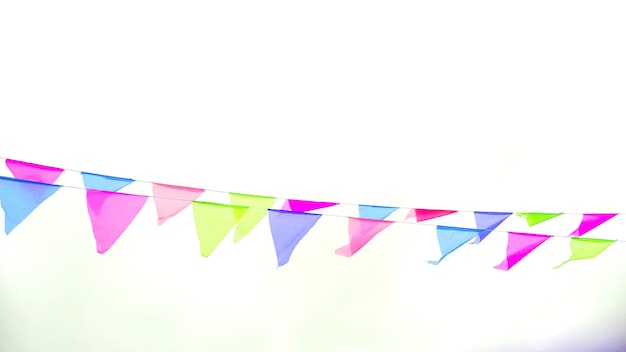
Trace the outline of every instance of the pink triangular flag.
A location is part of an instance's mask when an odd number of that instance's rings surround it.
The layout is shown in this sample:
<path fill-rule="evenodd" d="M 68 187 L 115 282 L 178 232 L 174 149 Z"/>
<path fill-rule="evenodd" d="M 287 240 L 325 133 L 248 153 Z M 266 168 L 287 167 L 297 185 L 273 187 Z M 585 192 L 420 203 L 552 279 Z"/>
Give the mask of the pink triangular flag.
<path fill-rule="evenodd" d="M 510 232 L 508 234 L 508 242 L 506 251 L 507 257 L 498 265 L 494 267 L 494 268 L 506 271 L 510 269 L 541 244 L 547 240 L 551 236 L 543 235 L 511 232 Z"/>
<path fill-rule="evenodd" d="M 176 215 L 188 206 L 202 194 L 205 190 L 201 189 L 153 183 L 153 190 L 154 200 L 157 212 L 158 220 L 158 225 L 160 225 L 170 218 Z"/>
<path fill-rule="evenodd" d="M 343 256 L 350 257 L 358 251 L 374 237 L 380 232 L 395 222 L 389 221 L 375 219 L 355 218 L 349 217 L 349 244 L 340 248 L 336 249 L 335 253 Z"/>
<path fill-rule="evenodd" d="M 410 219 L 415 218 L 417 222 L 419 222 L 436 218 L 458 212 L 455 210 L 444 210 L 422 209 L 411 209 L 405 220 L 409 220 Z"/>
<path fill-rule="evenodd" d="M 21 161 L 6 159 L 6 164 L 10 171 L 11 171 L 15 178 L 25 180 L 49 184 L 54 184 L 60 175 L 64 170 L 59 168 L 23 162 Z"/>
<path fill-rule="evenodd" d="M 322 202 L 301 200 L 287 199 L 280 210 L 286 210 L 296 212 L 305 212 L 324 208 L 336 205 L 339 203 L 329 202 Z"/>
<path fill-rule="evenodd" d="M 570 236 L 575 237 L 579 237 L 583 235 L 597 227 L 617 215 L 618 214 L 583 214 L 583 219 L 582 217 L 581 223 L 578 228 L 571 233 Z"/>
<path fill-rule="evenodd" d="M 145 203 L 148 197 L 144 196 L 96 190 L 87 190 L 87 200 L 88 210 L 96 243 L 98 253 L 102 254 L 109 250 L 134 219 Z"/>

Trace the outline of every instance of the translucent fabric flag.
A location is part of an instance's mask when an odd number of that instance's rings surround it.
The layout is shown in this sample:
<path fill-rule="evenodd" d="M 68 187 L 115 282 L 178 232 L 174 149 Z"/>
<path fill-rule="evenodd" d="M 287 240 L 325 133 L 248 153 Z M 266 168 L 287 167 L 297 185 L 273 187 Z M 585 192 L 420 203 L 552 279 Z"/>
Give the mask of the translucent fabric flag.
<path fill-rule="evenodd" d="M 524 217 L 526 219 L 528 226 L 533 226 L 540 223 L 551 219 L 563 214 L 564 213 L 516 213 L 516 215 Z"/>
<path fill-rule="evenodd" d="M 96 242 L 97 252 L 102 254 L 109 250 L 134 219 L 147 200 L 147 196 L 120 193 L 96 190 L 87 190 L 87 200 L 88 212 L 91 220 L 94 237 Z"/>
<path fill-rule="evenodd" d="M 584 214 L 580 224 L 577 229 L 572 232 L 570 236 L 574 237 L 578 237 L 583 235 L 604 223 L 612 218 L 618 214 Z"/>
<path fill-rule="evenodd" d="M 339 203 L 329 202 L 321 202 L 311 201 L 299 200 L 287 199 L 284 204 L 282 210 L 297 212 L 305 212 L 324 208 L 336 205 Z"/>
<path fill-rule="evenodd" d="M 477 229 L 462 228 L 442 226 L 437 226 L 437 236 L 441 252 L 441 256 L 439 260 L 433 261 L 428 261 L 430 264 L 437 265 L 447 256 L 476 236 L 481 232 Z"/>
<path fill-rule="evenodd" d="M 7 177 L 0 176 L 0 202 L 5 214 L 5 232 L 7 235 L 24 220 L 42 203 L 57 191 L 61 186 L 15 179 Z"/>
<path fill-rule="evenodd" d="M 443 210 L 421 209 L 412 209 L 407 216 L 405 220 L 411 219 L 415 218 L 417 222 L 419 222 L 436 218 L 451 214 L 458 212 L 454 210 Z"/>
<path fill-rule="evenodd" d="M 399 208 L 395 207 L 379 206 L 371 205 L 359 205 L 359 217 L 362 218 L 382 220 L 388 217 L 393 212 Z"/>
<path fill-rule="evenodd" d="M 513 267 L 515 265 L 541 244 L 547 240 L 550 236 L 534 234 L 512 232 L 508 232 L 508 243 L 506 251 L 507 256 L 501 263 L 494 267 L 494 268 L 506 271 Z"/>
<path fill-rule="evenodd" d="M 268 216 L 272 237 L 276 253 L 278 265 L 280 267 L 288 262 L 296 246 L 301 240 L 310 230 L 322 216 L 321 214 L 299 213 L 282 210 L 276 210 L 270 209 Z"/>
<path fill-rule="evenodd" d="M 153 183 L 153 196 L 156 208 L 158 220 L 157 221 L 158 225 L 162 225 L 165 221 L 179 213 L 206 191 L 201 189 L 177 186 L 163 184 L 157 183 Z"/>
<path fill-rule="evenodd" d="M 59 168 L 52 167 L 8 159 L 6 159 L 6 164 L 8 168 L 14 176 L 15 178 L 25 180 L 49 184 L 54 184 L 64 170 Z"/>
<path fill-rule="evenodd" d="M 242 216 L 237 223 L 234 238 L 234 242 L 237 242 L 247 235 L 265 216 L 270 208 L 272 207 L 275 201 L 274 197 L 241 194 L 235 193 L 230 193 L 231 202 L 233 205 L 244 206 L 248 207 L 248 210 Z"/>
<path fill-rule="evenodd" d="M 570 245 L 571 251 L 571 255 L 569 259 L 556 267 L 554 269 L 559 268 L 568 262 L 575 260 L 587 259 L 591 259 L 596 257 L 611 245 L 617 241 L 615 240 L 610 240 L 587 238 L 581 238 L 575 237 L 571 239 Z"/>
<path fill-rule="evenodd" d="M 479 233 L 474 243 L 479 243 L 509 217 L 513 213 L 499 212 L 474 212 L 475 219 L 477 228 L 484 230 Z"/>
<path fill-rule="evenodd" d="M 132 179 L 115 177 L 90 173 L 85 172 L 81 172 L 82 177 L 85 188 L 90 189 L 106 191 L 115 192 L 128 185 L 135 181 Z"/>
<path fill-rule="evenodd" d="M 395 222 L 382 220 L 355 218 L 350 217 L 349 220 L 349 244 L 335 250 L 336 254 L 348 257 L 351 257 L 380 232 Z"/>
<path fill-rule="evenodd" d="M 242 217 L 249 208 L 242 206 L 232 205 L 208 202 L 193 201 L 192 205 L 197 234 L 200 245 L 200 252 L 203 257 L 208 257 L 217 247 L 229 232 L 233 229 L 235 225 Z"/>

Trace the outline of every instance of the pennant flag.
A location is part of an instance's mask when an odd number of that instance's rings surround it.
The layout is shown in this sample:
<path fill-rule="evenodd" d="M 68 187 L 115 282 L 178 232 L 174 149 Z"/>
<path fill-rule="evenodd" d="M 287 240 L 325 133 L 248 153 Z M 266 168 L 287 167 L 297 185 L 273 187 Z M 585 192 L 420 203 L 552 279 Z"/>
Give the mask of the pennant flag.
<path fill-rule="evenodd" d="M 399 208 L 395 207 L 380 206 L 370 205 L 359 205 L 359 217 L 364 218 L 382 220 L 389 216 L 389 215 Z"/>
<path fill-rule="evenodd" d="M 540 223 L 556 217 L 563 214 L 564 213 L 516 213 L 516 215 L 524 217 L 526 219 L 528 226 L 533 226 Z"/>
<path fill-rule="evenodd" d="M 617 241 L 615 240 L 610 240 L 587 238 L 581 238 L 575 237 L 571 239 L 570 246 L 572 254 L 568 260 L 557 266 L 555 268 L 559 268 L 568 262 L 575 260 L 587 259 L 591 259 L 597 256 L 611 245 Z"/>
<path fill-rule="evenodd" d="M 59 176 L 65 170 L 58 168 L 52 167 L 8 159 L 6 159 L 6 164 L 10 171 L 11 171 L 15 178 L 23 180 L 51 184 L 55 183 Z"/>
<path fill-rule="evenodd" d="M 510 232 L 508 234 L 508 243 L 506 251 L 507 257 L 498 265 L 493 268 L 507 271 L 515 265 L 541 244 L 547 240 L 551 236 L 524 233 Z"/>
<path fill-rule="evenodd" d="M 578 237 L 583 235 L 597 227 L 617 215 L 618 214 L 583 214 L 583 219 L 582 217 L 581 223 L 578 228 L 569 235 L 573 237 Z"/>
<path fill-rule="evenodd" d="M 480 232 L 473 243 L 475 244 L 479 243 L 493 231 L 497 227 L 509 217 L 513 213 L 499 212 L 474 212 L 475 219 L 477 228 L 485 231 L 480 231 Z"/>
<path fill-rule="evenodd" d="M 188 206 L 202 194 L 205 190 L 201 189 L 177 186 L 155 183 L 153 183 L 153 196 L 157 212 L 158 219 L 157 221 L 158 225 L 162 225 L 165 221 L 179 213 Z"/>
<path fill-rule="evenodd" d="M 248 210 L 242 216 L 237 223 L 237 225 L 234 237 L 234 242 L 237 242 L 247 235 L 263 218 L 267 213 L 268 209 L 272 207 L 275 201 L 274 197 L 230 193 L 231 202 L 233 205 L 244 206 L 248 207 Z"/>
<path fill-rule="evenodd" d="M 8 235 L 11 231 L 31 214 L 37 207 L 58 190 L 61 186 L 21 180 L 0 176 L 0 202 L 5 214 L 5 233 Z"/>
<path fill-rule="evenodd" d="M 147 200 L 147 196 L 120 193 L 96 190 L 87 190 L 87 197 L 88 212 L 91 220 L 94 237 L 96 242 L 97 252 L 102 254 L 109 250 L 134 219 Z"/>
<path fill-rule="evenodd" d="M 305 212 L 324 208 L 336 205 L 339 203 L 327 202 L 321 202 L 311 201 L 299 200 L 287 199 L 284 204 L 282 210 L 297 212 Z"/>
<path fill-rule="evenodd" d="M 85 188 L 89 189 L 100 190 L 104 191 L 115 192 L 126 186 L 130 184 L 135 181 L 132 179 L 115 177 L 84 172 L 81 172 Z"/>
<path fill-rule="evenodd" d="M 292 253 L 299 242 L 305 236 L 321 217 L 321 214 L 299 213 L 282 210 L 276 210 L 270 209 L 268 216 L 270 227 L 276 253 L 278 265 L 280 267 L 288 262 Z"/>
<path fill-rule="evenodd" d="M 420 209 L 412 209 L 407 216 L 405 220 L 415 218 L 417 222 L 419 222 L 436 218 L 451 214 L 458 212 L 454 210 L 442 210 Z"/>
<path fill-rule="evenodd" d="M 374 237 L 380 232 L 392 224 L 394 222 L 389 221 L 370 219 L 354 218 L 350 217 L 349 220 L 349 244 L 335 250 L 335 253 L 339 255 L 350 257 L 358 251 Z"/>
<path fill-rule="evenodd" d="M 447 256 L 454 251 L 473 238 L 481 233 L 481 231 L 477 229 L 462 228 L 442 226 L 437 226 L 437 236 L 441 252 L 441 258 L 435 261 L 428 261 L 430 264 L 437 265 Z"/>
<path fill-rule="evenodd" d="M 208 257 L 217 247 L 225 237 L 233 228 L 246 212 L 249 208 L 242 206 L 232 205 L 208 202 L 193 201 L 192 205 L 197 234 L 200 245 L 200 252 L 203 257 Z"/>

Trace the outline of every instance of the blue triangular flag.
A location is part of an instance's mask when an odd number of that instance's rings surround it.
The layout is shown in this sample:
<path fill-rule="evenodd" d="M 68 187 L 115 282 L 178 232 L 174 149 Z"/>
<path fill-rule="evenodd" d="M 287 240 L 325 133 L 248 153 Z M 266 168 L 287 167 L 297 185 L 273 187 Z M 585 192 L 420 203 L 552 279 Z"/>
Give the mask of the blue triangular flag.
<path fill-rule="evenodd" d="M 477 228 L 484 230 L 479 233 L 476 239 L 473 243 L 475 244 L 479 243 L 493 231 L 497 227 L 509 217 L 513 213 L 501 212 L 474 212 L 475 219 Z"/>
<path fill-rule="evenodd" d="M 282 210 L 276 210 L 270 209 L 268 212 L 269 223 L 277 257 L 278 266 L 282 266 L 288 262 L 293 251 L 299 242 L 308 232 L 312 228 L 322 215 L 311 213 L 300 213 Z"/>
<path fill-rule="evenodd" d="M 437 226 L 437 236 L 442 255 L 440 259 L 435 261 L 429 261 L 430 264 L 437 265 L 448 255 L 476 236 L 480 231 L 476 229 L 461 228 L 442 226 Z"/>
<path fill-rule="evenodd" d="M 116 192 L 122 188 L 130 184 L 135 181 L 133 179 L 123 178 L 96 174 L 84 172 L 81 172 L 85 188 L 90 189 L 103 191 Z"/>
<path fill-rule="evenodd" d="M 44 201 L 56 192 L 61 186 L 22 180 L 0 176 L 0 202 L 5 214 L 5 232 L 7 235 L 39 206 Z"/>
<path fill-rule="evenodd" d="M 399 208 L 395 207 L 380 206 L 370 205 L 359 205 L 359 217 L 362 218 L 381 220 L 383 220 L 393 212 Z"/>

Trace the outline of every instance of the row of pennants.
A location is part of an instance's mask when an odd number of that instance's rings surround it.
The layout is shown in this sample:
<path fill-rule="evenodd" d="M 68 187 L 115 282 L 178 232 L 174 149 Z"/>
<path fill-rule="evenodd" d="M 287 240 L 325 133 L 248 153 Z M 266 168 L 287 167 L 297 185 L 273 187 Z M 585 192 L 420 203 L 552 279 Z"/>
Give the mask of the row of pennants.
<path fill-rule="evenodd" d="M 208 257 L 234 228 L 234 241 L 238 242 L 248 234 L 267 216 L 279 266 L 286 264 L 300 241 L 323 215 L 312 211 L 331 207 L 341 203 L 286 199 L 281 209 L 273 208 L 276 197 L 229 193 L 231 204 L 197 201 L 206 190 L 151 182 L 154 202 L 158 217 L 159 226 L 188 207 L 192 207 L 201 256 Z M 117 192 L 136 180 L 84 172 L 80 172 L 83 180 L 88 210 L 98 253 L 103 254 L 111 248 L 144 206 L 150 196 Z M 0 202 L 5 214 L 5 231 L 7 235 L 21 223 L 41 204 L 63 186 L 55 183 L 65 169 L 9 159 L 4 160 L 13 177 L 0 176 Z M 480 243 L 513 213 L 507 212 L 475 212 L 476 228 L 468 228 L 437 225 L 437 236 L 441 252 L 441 258 L 428 263 L 437 264 L 455 250 L 474 239 L 473 243 Z M 395 222 L 384 219 L 400 208 L 387 206 L 359 205 L 359 217 L 349 217 L 348 244 L 335 250 L 336 254 L 349 257 L 356 253 L 379 233 Z M 618 213 L 598 214 L 583 214 L 580 225 L 570 234 L 571 257 L 558 267 L 573 260 L 594 258 L 618 240 L 580 237 L 614 217 Z M 494 268 L 507 271 L 548 239 L 556 236 L 516 232 L 509 232 L 505 259 Z M 410 209 L 405 220 L 420 222 L 438 218 L 458 212 L 454 210 Z M 530 227 L 556 217 L 564 213 L 515 213 L 525 218 Z"/>

